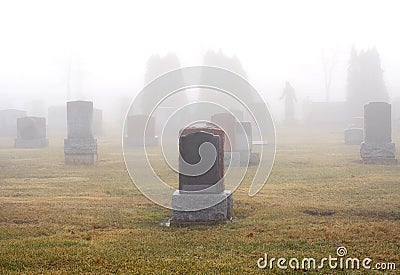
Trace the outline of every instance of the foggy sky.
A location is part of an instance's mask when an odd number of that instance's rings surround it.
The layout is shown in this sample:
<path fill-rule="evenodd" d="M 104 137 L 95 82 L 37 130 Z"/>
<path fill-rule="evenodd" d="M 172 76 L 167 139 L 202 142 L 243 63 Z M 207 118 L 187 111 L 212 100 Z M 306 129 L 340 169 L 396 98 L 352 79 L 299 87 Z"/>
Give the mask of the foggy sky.
<path fill-rule="evenodd" d="M 345 100 L 347 68 L 351 46 L 361 49 L 375 46 L 380 54 L 386 83 L 390 97 L 400 96 L 400 41 L 397 37 L 400 23 L 396 1 L 272 1 L 268 2 L 262 1 L 140 1 L 94 1 L 0 1 L 0 108 L 25 108 L 34 100 L 44 100 L 47 106 L 61 104 L 67 100 L 68 65 L 70 68 L 71 99 L 94 99 L 96 107 L 107 109 L 109 104 L 119 104 L 121 96 L 133 97 L 143 87 L 146 62 L 150 55 L 174 53 L 179 57 L 183 66 L 201 65 L 204 53 L 208 50 L 221 50 L 228 55 L 236 55 L 240 60 L 248 76 L 249 81 L 256 87 L 273 110 L 284 106 L 279 100 L 285 81 L 290 81 L 300 100 L 308 99 L 318 101 L 325 100 L 324 79 L 322 67 L 322 49 L 329 62 L 334 62 L 330 100 Z"/>

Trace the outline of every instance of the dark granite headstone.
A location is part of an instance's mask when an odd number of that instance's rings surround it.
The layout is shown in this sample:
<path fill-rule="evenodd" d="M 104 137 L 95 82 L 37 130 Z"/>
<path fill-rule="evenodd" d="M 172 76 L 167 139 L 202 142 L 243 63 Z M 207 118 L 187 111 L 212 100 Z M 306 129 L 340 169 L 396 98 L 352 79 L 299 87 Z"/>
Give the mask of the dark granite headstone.
<path fill-rule="evenodd" d="M 225 134 L 223 130 L 217 127 L 213 126 L 205 126 L 203 127 L 188 127 L 180 131 L 179 136 L 186 135 L 190 133 L 193 133 L 202 131 L 213 134 L 214 135 L 218 135 L 220 138 L 221 144 L 224 144 L 225 140 Z M 220 158 L 220 162 L 224 167 L 224 162 L 223 145 L 221 148 L 222 152 L 217 156 Z M 221 169 L 221 177 L 225 176 L 224 175 L 224 169 Z"/>
<path fill-rule="evenodd" d="M 17 119 L 17 137 L 15 140 L 15 148 L 37 148 L 44 147 L 48 145 L 48 141 L 46 138 L 46 119 L 42 117 L 25 117 Z"/>
<path fill-rule="evenodd" d="M 381 164 L 385 164 L 396 163 L 396 149 L 391 137 L 391 106 L 389 103 L 381 102 L 372 102 L 364 106 L 364 142 L 361 144 L 360 153 L 364 163 Z"/>
<path fill-rule="evenodd" d="M 220 157 L 223 153 L 221 140 L 219 135 L 215 135 L 211 133 L 202 131 L 198 131 L 183 135 L 180 136 L 179 143 L 179 150 L 181 158 L 179 164 L 181 172 L 182 168 L 182 161 L 192 165 L 199 164 L 201 160 L 200 153 L 200 146 L 205 143 L 209 143 L 213 145 L 217 154 L 214 162 L 210 169 L 203 174 L 195 176 L 185 175 L 181 173 L 179 175 L 179 190 L 186 191 L 198 191 L 207 189 L 209 192 L 216 193 L 220 193 L 224 191 L 224 187 L 221 180 L 223 173 L 223 164 Z M 203 168 L 200 165 L 198 169 Z M 197 174 L 196 168 L 194 171 Z"/>
<path fill-rule="evenodd" d="M 233 202 L 231 190 L 224 190 L 223 177 L 224 172 L 223 159 L 224 132 L 220 129 L 216 127 L 189 127 L 180 131 L 179 146 L 180 157 L 179 160 L 179 189 L 174 192 L 172 196 L 172 212 L 171 225 L 187 225 L 210 224 L 231 220 Z M 201 160 L 200 153 L 204 158 L 209 160 L 202 162 L 210 169 L 204 169 L 204 165 L 197 167 Z M 182 170 L 186 172 L 189 164 L 195 167 L 189 167 L 190 173 L 183 173 Z M 202 144 L 208 148 L 207 150 L 203 148 L 200 150 Z M 211 145 L 216 150 L 209 150 Z M 209 162 L 211 158 L 213 162 Z"/>
<path fill-rule="evenodd" d="M 365 142 L 370 143 L 387 143 L 391 142 L 391 106 L 389 103 L 381 102 L 372 102 L 365 105 L 364 108 L 364 138 Z"/>

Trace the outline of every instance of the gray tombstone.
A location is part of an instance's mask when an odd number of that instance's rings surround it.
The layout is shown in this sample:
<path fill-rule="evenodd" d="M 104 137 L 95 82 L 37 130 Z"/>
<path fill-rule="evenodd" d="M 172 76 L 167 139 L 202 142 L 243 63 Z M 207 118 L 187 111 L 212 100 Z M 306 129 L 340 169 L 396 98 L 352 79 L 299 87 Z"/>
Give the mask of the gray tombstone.
<path fill-rule="evenodd" d="M 201 161 L 200 153 L 200 146 L 206 142 L 211 143 L 216 149 L 218 157 L 222 154 L 221 141 L 220 137 L 211 133 L 201 131 L 183 135 L 181 135 L 179 142 L 179 147 L 180 157 L 179 161 L 180 171 L 184 162 L 194 165 Z M 190 176 L 180 173 L 179 176 L 179 190 L 186 191 L 192 191 L 209 190 L 206 192 L 217 193 L 221 193 L 224 189 L 223 183 L 221 158 L 217 157 L 216 160 L 210 169 L 206 173 L 195 176 Z"/>
<path fill-rule="evenodd" d="M 392 141 L 391 132 L 391 106 L 389 103 L 381 102 L 372 102 L 364 106 L 364 142 L 361 144 L 360 153 L 364 163 L 383 164 L 392 163 L 396 163 L 396 150 L 395 145 Z"/>
<path fill-rule="evenodd" d="M 7 137 L 11 137 L 15 138 L 17 134 L 17 119 L 26 116 L 26 112 L 24 111 L 17 110 L 13 109 L 7 109 L 5 110 L 0 110 L 0 136 Z"/>
<path fill-rule="evenodd" d="M 171 225 L 188 225 L 207 224 L 219 222 L 224 222 L 230 220 L 232 216 L 232 194 L 230 190 L 224 190 L 223 177 L 223 138 L 224 134 L 221 129 L 208 127 L 194 127 L 185 129 L 180 133 L 179 144 L 179 150 L 180 154 L 179 165 L 179 190 L 175 191 L 172 197 L 172 212 Z M 208 157 L 211 157 L 212 152 L 216 153 L 212 162 L 207 164 Z M 204 149 L 205 148 L 212 148 L 206 146 L 213 146 L 216 151 Z M 207 168 L 205 172 L 202 169 Z M 200 164 L 206 164 L 205 166 Z"/>
<path fill-rule="evenodd" d="M 154 117 L 149 117 L 146 115 L 133 115 L 127 117 L 125 123 L 124 144 L 131 146 L 142 146 L 144 145 L 149 146 L 153 146 L 157 145 L 158 138 L 155 134 L 155 121 Z"/>
<path fill-rule="evenodd" d="M 17 137 L 15 140 L 15 148 L 39 148 L 48 146 L 48 141 L 46 137 L 46 119 L 42 117 L 25 117 L 17 119 Z"/>
<path fill-rule="evenodd" d="M 92 165 L 96 163 L 97 159 L 97 141 L 94 137 L 93 132 L 93 102 L 85 101 L 72 101 L 67 103 L 67 122 L 68 138 L 64 140 L 64 145 L 65 163 L 73 165 Z"/>
<path fill-rule="evenodd" d="M 225 154 L 225 158 L 226 166 L 230 165 L 233 166 L 240 166 L 245 167 L 249 165 L 258 165 L 260 160 L 260 154 L 252 151 L 253 147 L 252 123 L 248 121 L 241 121 L 236 123 L 236 134 L 235 147 L 234 145 L 235 150 L 231 156 L 233 162 L 228 163 L 229 154 Z M 238 157 L 239 162 L 234 160 Z M 237 156 L 236 158 L 235 153 Z"/>
<path fill-rule="evenodd" d="M 360 145 L 363 141 L 363 128 L 348 128 L 344 130 L 344 140 L 346 145 Z"/>

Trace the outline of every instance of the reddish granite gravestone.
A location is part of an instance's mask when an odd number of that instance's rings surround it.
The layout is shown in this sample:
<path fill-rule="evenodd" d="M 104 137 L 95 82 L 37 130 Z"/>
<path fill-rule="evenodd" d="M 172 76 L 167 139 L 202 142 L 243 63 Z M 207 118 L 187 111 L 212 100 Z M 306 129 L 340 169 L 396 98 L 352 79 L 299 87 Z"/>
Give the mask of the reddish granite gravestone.
<path fill-rule="evenodd" d="M 46 137 L 46 119 L 42 117 L 25 117 L 17 119 L 17 137 L 15 140 L 15 148 L 39 148 L 48 146 L 48 141 Z"/>
<path fill-rule="evenodd" d="M 221 114 L 216 114 L 211 117 L 211 122 L 216 124 L 216 126 L 217 126 L 224 130 L 226 136 L 225 139 L 224 151 L 226 152 L 230 152 L 234 151 L 236 132 L 236 122 L 235 118 L 232 114 L 226 113 L 219 113 Z"/>
<path fill-rule="evenodd" d="M 172 196 L 172 212 L 171 225 L 185 225 L 208 224 L 218 222 L 223 222 L 231 219 L 232 213 L 232 193 L 228 190 L 224 190 L 223 177 L 224 170 L 223 161 L 223 131 L 215 127 L 190 127 L 180 131 L 179 146 L 179 190 L 176 190 Z M 213 146 L 216 149 L 211 151 L 209 146 Z M 199 148 L 204 145 L 203 152 Z M 202 152 L 202 157 L 199 156 Z"/>

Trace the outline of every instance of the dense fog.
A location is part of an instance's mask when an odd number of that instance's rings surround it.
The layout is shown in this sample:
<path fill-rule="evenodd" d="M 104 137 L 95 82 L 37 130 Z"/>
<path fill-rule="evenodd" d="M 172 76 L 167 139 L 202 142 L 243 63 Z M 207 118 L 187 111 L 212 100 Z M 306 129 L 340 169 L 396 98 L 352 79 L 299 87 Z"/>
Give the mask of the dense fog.
<path fill-rule="evenodd" d="M 351 105 L 351 100 L 369 101 L 373 100 L 395 102 L 400 96 L 400 54 L 400 40 L 396 39 L 397 28 L 400 24 L 395 2 L 361 1 L 337 1 L 333 2 L 309 1 L 285 1 L 242 3 L 227 1 L 202 1 L 198 2 L 174 1 L 148 1 L 138 4 L 131 1 L 9 1 L 0 3 L 0 109 L 18 109 L 27 111 L 28 115 L 47 116 L 49 107 L 63 105 L 66 101 L 79 99 L 93 100 L 95 108 L 102 109 L 104 120 L 109 123 L 120 120 L 130 102 L 146 83 L 166 71 L 183 66 L 208 65 L 224 67 L 244 76 L 259 92 L 268 105 L 276 121 L 283 121 L 285 116 L 284 107 L 288 102 L 284 94 L 285 83 L 289 82 L 295 94 L 294 113 L 297 120 L 307 119 L 307 109 L 314 102 L 335 102 L 338 106 L 347 101 L 347 108 L 358 109 L 360 104 Z M 365 73 L 354 77 L 354 67 Z M 197 96 L 190 93 L 186 100 L 197 100 Z M 368 83 L 372 78 L 377 78 L 373 85 Z M 359 116 L 358 110 L 348 116 Z"/>

